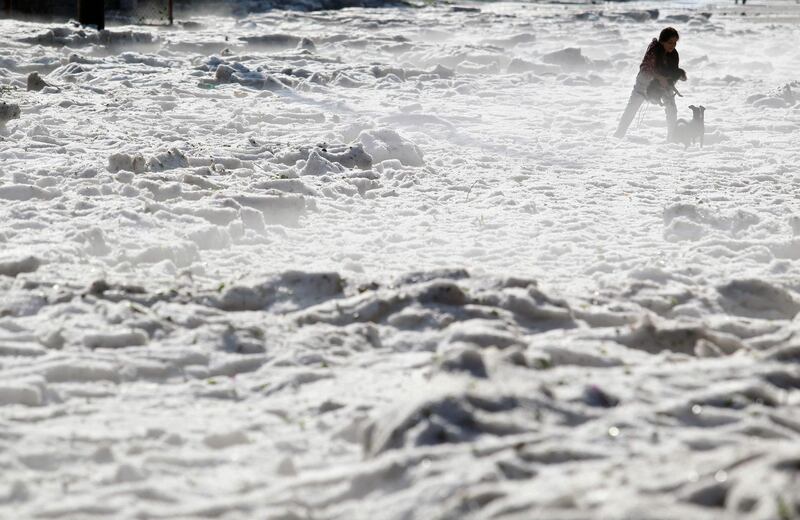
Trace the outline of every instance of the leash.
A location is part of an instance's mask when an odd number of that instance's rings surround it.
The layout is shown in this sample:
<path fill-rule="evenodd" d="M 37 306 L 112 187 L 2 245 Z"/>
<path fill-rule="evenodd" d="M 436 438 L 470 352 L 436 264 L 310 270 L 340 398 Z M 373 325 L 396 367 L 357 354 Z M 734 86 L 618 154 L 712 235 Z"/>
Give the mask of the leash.
<path fill-rule="evenodd" d="M 640 107 L 637 116 L 638 116 L 637 121 L 636 127 L 637 131 L 639 129 L 644 118 L 649 107 L 649 102 L 644 102 Z"/>

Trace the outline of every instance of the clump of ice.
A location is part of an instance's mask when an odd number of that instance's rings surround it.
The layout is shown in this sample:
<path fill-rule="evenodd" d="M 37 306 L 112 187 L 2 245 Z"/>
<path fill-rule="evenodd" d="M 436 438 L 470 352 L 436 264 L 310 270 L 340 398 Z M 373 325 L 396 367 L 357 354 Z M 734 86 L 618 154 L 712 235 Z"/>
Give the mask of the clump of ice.
<path fill-rule="evenodd" d="M 665 208 L 663 213 L 664 223 L 664 239 L 671 241 L 697 241 L 714 234 L 733 237 L 738 237 L 749 230 L 761 223 L 761 217 L 745 209 L 740 209 L 733 211 L 716 211 L 712 208 L 692 203 L 677 203 Z"/>
<path fill-rule="evenodd" d="M 132 45 L 153 45 L 159 42 L 158 37 L 152 33 L 129 30 L 120 31 L 106 30 L 95 31 L 90 29 L 77 28 L 70 26 L 52 27 L 37 36 L 21 38 L 19 41 L 48 46 L 62 46 L 73 47 L 95 45 L 111 46 Z"/>
<path fill-rule="evenodd" d="M 259 284 L 252 286 L 237 285 L 225 289 L 221 296 L 211 295 L 207 296 L 209 302 L 218 307 L 229 311 L 264 310 L 274 306 L 284 310 L 290 309 L 294 310 L 304 308 L 325 301 L 342 294 L 346 282 L 336 273 L 311 273 L 299 271 L 293 271 L 277 275 Z"/>
<path fill-rule="evenodd" d="M 542 62 L 560 65 L 571 68 L 579 68 L 587 66 L 589 64 L 589 60 L 582 53 L 580 48 L 567 48 L 549 53 L 542 56 Z"/>
<path fill-rule="evenodd" d="M 307 147 L 301 147 L 298 149 L 287 149 L 275 154 L 275 160 L 283 164 L 290 165 L 294 165 L 299 161 L 309 161 L 312 154 L 329 162 L 348 169 L 357 168 L 364 170 L 371 168 L 373 164 L 373 158 L 365 149 L 363 143 L 357 142 L 350 145 L 337 144 L 327 145 L 319 145 L 313 148 Z"/>
<path fill-rule="evenodd" d="M 0 259 L 0 275 L 11 277 L 14 277 L 22 273 L 27 273 L 36 271 L 39 267 L 41 262 L 36 256 L 26 256 L 22 258 L 10 258 Z"/>
<path fill-rule="evenodd" d="M 373 161 L 378 162 L 395 159 L 408 166 L 422 166 L 424 163 L 422 150 L 415 144 L 401 135 L 395 130 L 388 128 L 364 130 L 359 134 L 358 139 L 363 146 L 364 151 L 371 156 Z"/>
<path fill-rule="evenodd" d="M 252 70 L 240 63 L 234 63 L 230 65 L 221 62 L 216 68 L 214 74 L 214 78 L 216 82 L 221 84 L 228 83 L 237 83 L 249 87 L 264 90 L 278 90 L 286 88 L 286 84 L 271 74 L 256 70 Z"/>
<path fill-rule="evenodd" d="M 27 91 L 40 91 L 49 85 L 41 77 L 37 72 L 33 72 L 28 75 L 27 81 Z"/>
<path fill-rule="evenodd" d="M 20 118 L 21 112 L 19 105 L 11 103 L 8 103 L 4 101 L 0 101 L 0 127 L 4 125 L 11 120 Z"/>
<path fill-rule="evenodd" d="M 185 168 L 189 166 L 189 160 L 181 151 L 176 148 L 172 148 L 166 151 L 161 152 L 152 157 L 147 160 L 147 168 L 151 171 L 161 171 L 179 168 Z"/>
<path fill-rule="evenodd" d="M 312 39 L 303 36 L 297 44 L 297 49 L 302 50 L 312 51 L 316 51 L 316 46 Z"/>
<path fill-rule="evenodd" d="M 346 168 L 357 168 L 366 170 L 372 167 L 373 159 L 371 155 L 365 151 L 362 144 L 357 143 L 350 146 L 336 146 L 328 147 L 318 152 L 321 156 Z"/>
<path fill-rule="evenodd" d="M 558 73 L 561 69 L 557 65 L 536 63 L 520 58 L 514 58 L 509 63 L 507 67 L 507 73 L 514 73 L 533 72 L 538 74 L 553 73 Z"/>
<path fill-rule="evenodd" d="M 303 37 L 287 34 L 267 34 L 263 35 L 239 37 L 240 40 L 252 46 L 276 49 L 288 49 L 296 47 L 302 42 Z"/>
<path fill-rule="evenodd" d="M 130 261 L 136 264 L 149 264 L 167 261 L 178 267 L 188 267 L 199 258 L 199 251 L 197 245 L 192 242 L 181 242 L 177 241 L 172 243 L 152 244 L 140 250 L 127 252 L 126 255 Z"/>
<path fill-rule="evenodd" d="M 364 447 L 367 454 L 375 456 L 389 450 L 411 447 L 475 441 L 484 433 L 501 436 L 524 432 L 520 424 L 513 424 L 503 419 L 496 418 L 519 407 L 519 403 L 515 398 L 499 395 L 481 395 L 474 392 L 459 393 L 444 391 L 440 395 L 426 396 L 401 406 L 387 410 L 386 415 L 378 418 L 367 427 L 364 436 Z"/>
<path fill-rule="evenodd" d="M 116 173 L 122 170 L 137 173 L 141 173 L 145 171 L 146 163 L 144 157 L 140 154 L 131 155 L 123 153 L 116 153 L 109 156 L 107 170 L 112 173 Z"/>
<path fill-rule="evenodd" d="M 125 171 L 136 173 L 142 173 L 145 171 L 150 171 L 157 172 L 179 168 L 185 168 L 189 166 L 189 159 L 181 151 L 176 148 L 171 149 L 161 152 L 147 159 L 140 153 L 131 154 L 121 153 L 116 153 L 109 156 L 107 168 L 109 172 L 114 173 Z"/>
<path fill-rule="evenodd" d="M 514 47 L 514 46 L 533 42 L 536 40 L 536 36 L 532 33 L 524 32 L 505 37 L 497 38 L 492 38 L 484 40 L 486 43 L 506 48 Z"/>
<path fill-rule="evenodd" d="M 800 88 L 800 82 L 794 82 L 788 83 L 777 89 L 766 94 L 755 94 L 748 97 L 746 101 L 756 107 L 765 108 L 785 108 L 795 106 L 800 100 L 800 96 L 796 94 L 794 89 Z"/>
<path fill-rule="evenodd" d="M 84 336 L 83 340 L 86 347 L 93 349 L 98 349 L 103 348 L 110 349 L 121 348 L 129 346 L 142 345 L 146 344 L 148 340 L 146 332 L 139 330 L 120 330 L 116 331 L 94 332 Z"/>
<path fill-rule="evenodd" d="M 42 405 L 44 401 L 42 386 L 34 380 L 20 380 L 16 381 L 12 380 L 0 382 L 0 406 L 7 405 L 21 405 L 34 407 Z"/>
<path fill-rule="evenodd" d="M 41 188 L 35 185 L 23 184 L 8 184 L 0 186 L 0 199 L 12 201 L 27 201 L 32 199 L 47 200 L 51 200 L 62 193 L 56 188 Z"/>
<path fill-rule="evenodd" d="M 219 195 L 218 200 L 231 206 L 251 208 L 259 211 L 264 222 L 271 224 L 279 224 L 291 226 L 297 225 L 300 217 L 309 205 L 303 195 L 278 193 L 278 194 L 226 195 Z"/>
<path fill-rule="evenodd" d="M 783 319 L 792 320 L 800 311 L 800 302 L 797 297 L 787 290 L 769 283 L 763 280 L 751 279 L 734 280 L 718 287 L 721 305 L 731 314 L 756 318 L 769 319 Z"/>
<path fill-rule="evenodd" d="M 424 79 L 445 79 L 455 77 L 455 71 L 441 64 L 438 64 L 430 70 L 425 70 L 385 65 L 374 65 L 370 68 L 370 72 L 377 78 L 387 78 L 393 81 L 408 80 L 415 78 Z"/>
<path fill-rule="evenodd" d="M 638 22 L 646 22 L 658 19 L 660 14 L 659 9 L 652 9 L 648 10 L 638 10 L 626 11 L 619 13 L 607 13 L 606 16 L 612 19 L 624 18 L 630 20 Z"/>
<path fill-rule="evenodd" d="M 304 167 L 300 171 L 300 175 L 307 175 L 318 176 L 330 173 L 342 173 L 342 168 L 321 156 L 315 149 L 310 154 Z"/>

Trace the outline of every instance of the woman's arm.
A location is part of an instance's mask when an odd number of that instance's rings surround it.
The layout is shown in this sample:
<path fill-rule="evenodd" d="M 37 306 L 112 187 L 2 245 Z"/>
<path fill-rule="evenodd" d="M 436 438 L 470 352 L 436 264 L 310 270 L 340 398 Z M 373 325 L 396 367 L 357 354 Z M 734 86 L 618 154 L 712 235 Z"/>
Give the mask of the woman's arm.
<path fill-rule="evenodd" d="M 649 45 L 642 60 L 640 67 L 640 72 L 644 74 L 649 79 L 657 79 L 658 74 L 656 70 L 657 66 L 657 50 L 658 42 L 654 39 Z"/>

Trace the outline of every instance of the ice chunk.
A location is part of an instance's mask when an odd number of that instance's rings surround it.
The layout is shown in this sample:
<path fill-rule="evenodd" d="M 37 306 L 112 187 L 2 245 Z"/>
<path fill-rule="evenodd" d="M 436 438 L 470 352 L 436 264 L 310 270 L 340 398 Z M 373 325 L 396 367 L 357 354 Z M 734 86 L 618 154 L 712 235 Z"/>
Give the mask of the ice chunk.
<path fill-rule="evenodd" d="M 6 123 L 11 120 L 20 118 L 21 111 L 19 105 L 15 104 L 6 103 L 5 101 L 0 101 L 0 127 Z"/>
<path fill-rule="evenodd" d="M 41 78 L 41 77 L 37 72 L 33 72 L 28 75 L 27 81 L 27 91 L 40 91 L 49 85 Z"/>
<path fill-rule="evenodd" d="M 116 153 L 109 156 L 108 163 L 108 171 L 112 173 L 116 173 L 122 170 L 137 173 L 143 173 L 145 170 L 145 158 L 140 154 L 129 155 L 122 153 Z"/>
<path fill-rule="evenodd" d="M 175 148 L 171 148 L 165 152 L 161 152 L 147 160 L 147 168 L 151 171 L 161 171 L 179 168 L 184 168 L 189 166 L 189 162 L 187 157 L 182 152 Z"/>
<path fill-rule="evenodd" d="M 40 267 L 40 260 L 34 256 L 27 256 L 19 259 L 0 259 L 0 275 L 14 277 L 21 273 L 34 272 Z"/>
<path fill-rule="evenodd" d="M 84 344 L 89 348 L 120 348 L 128 346 L 145 345 L 148 340 L 147 333 L 141 330 L 134 329 L 130 330 L 112 331 L 101 333 L 90 333 L 85 335 L 83 339 Z"/>
<path fill-rule="evenodd" d="M 43 396 L 42 389 L 38 386 L 32 383 L 24 382 L 6 381 L 8 382 L 0 382 L 0 406 L 12 404 L 20 404 L 28 406 L 38 406 L 43 404 Z"/>
<path fill-rule="evenodd" d="M 386 160 L 395 159 L 408 166 L 422 166 L 424 163 L 422 150 L 415 144 L 402 136 L 394 130 L 387 128 L 372 130 L 365 130 L 360 133 L 358 139 L 363 146 L 364 151 L 371 156 L 374 162 L 380 162 Z"/>

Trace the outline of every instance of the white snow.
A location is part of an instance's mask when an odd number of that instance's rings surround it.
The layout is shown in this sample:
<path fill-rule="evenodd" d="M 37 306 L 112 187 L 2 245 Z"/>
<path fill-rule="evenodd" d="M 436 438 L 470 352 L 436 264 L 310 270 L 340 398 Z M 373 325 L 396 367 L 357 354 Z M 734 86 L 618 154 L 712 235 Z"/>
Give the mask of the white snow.
<path fill-rule="evenodd" d="M 65 25 L 0 19 L 0 481 L 0 518 L 422 518 L 785 519 L 800 515 L 800 342 L 800 171 L 800 86 L 797 69 L 798 7 L 792 2 L 758 3 L 745 6 L 697 2 L 601 4 L 471 3 L 315 12 L 275 11 L 238 18 L 195 14 L 190 28 L 113 27 L 102 32 Z M 645 107 L 623 141 L 612 138 L 648 41 L 669 24 L 682 33 L 678 48 L 689 81 L 680 84 L 679 117 L 690 118 L 689 104 L 706 106 L 704 147 L 667 143 L 661 107 Z"/>

